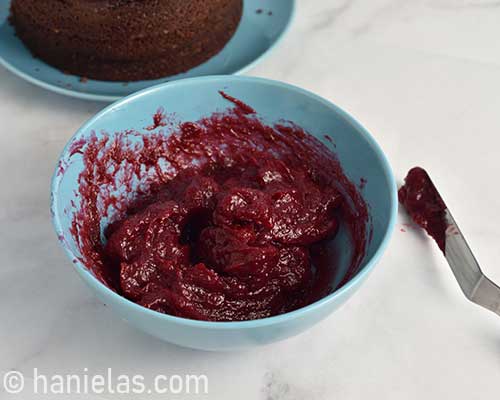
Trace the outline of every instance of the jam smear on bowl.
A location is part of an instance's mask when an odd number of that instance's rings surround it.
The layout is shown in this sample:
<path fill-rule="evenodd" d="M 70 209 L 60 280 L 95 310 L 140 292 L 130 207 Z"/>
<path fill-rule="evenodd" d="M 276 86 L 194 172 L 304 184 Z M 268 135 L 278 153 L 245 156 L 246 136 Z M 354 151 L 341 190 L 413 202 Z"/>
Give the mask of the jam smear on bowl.
<path fill-rule="evenodd" d="M 426 171 L 420 167 L 414 167 L 408 173 L 404 184 L 399 190 L 398 195 L 400 203 L 403 205 L 414 222 L 423 228 L 437 243 L 440 249 L 445 252 L 445 245 L 446 231 L 449 225 L 446 219 L 445 213 L 447 208 L 445 204 Z"/>
<path fill-rule="evenodd" d="M 356 186 L 347 178 L 334 154 L 318 140 L 290 121 L 267 126 L 251 107 L 224 93 L 220 94 L 234 105 L 224 112 L 218 112 L 194 122 L 179 122 L 173 133 L 128 131 L 100 136 L 92 134 L 75 154 L 84 158 L 84 168 L 79 177 L 79 205 L 74 212 L 72 233 L 78 244 L 84 264 L 106 285 L 128 299 L 153 310 L 186 318 L 214 321 L 236 321 L 263 318 L 294 310 L 311 303 L 331 292 L 336 265 L 332 262 L 331 245 L 341 225 L 346 227 L 350 235 L 352 257 L 344 282 L 357 272 L 364 257 L 367 243 L 368 209 Z M 166 126 L 166 114 L 162 113 L 162 126 Z M 104 220 L 111 222 L 103 227 Z"/>

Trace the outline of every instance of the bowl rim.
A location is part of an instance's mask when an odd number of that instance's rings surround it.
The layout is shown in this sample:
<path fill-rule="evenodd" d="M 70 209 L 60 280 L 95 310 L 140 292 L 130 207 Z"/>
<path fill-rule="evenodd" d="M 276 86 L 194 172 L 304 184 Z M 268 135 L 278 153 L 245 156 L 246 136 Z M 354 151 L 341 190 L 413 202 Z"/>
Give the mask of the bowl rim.
<path fill-rule="evenodd" d="M 272 325 L 299 318 L 312 311 L 316 310 L 342 296 L 362 281 L 374 268 L 387 248 L 395 227 L 398 206 L 396 181 L 389 163 L 380 146 L 369 132 L 351 115 L 333 103 L 305 89 L 283 82 L 264 78 L 228 75 L 214 75 L 210 76 L 197 77 L 164 83 L 147 88 L 130 95 L 107 106 L 84 123 L 70 138 L 59 156 L 51 181 L 51 219 L 60 244 L 81 277 L 101 295 L 110 297 L 137 312 L 159 319 L 186 326 L 208 329 L 226 329 L 255 328 Z M 229 83 L 232 81 L 241 81 L 258 85 L 268 85 L 296 93 L 321 103 L 334 111 L 362 135 L 379 159 L 386 179 L 390 188 L 390 213 L 387 228 L 378 247 L 362 268 L 347 282 L 342 286 L 326 296 L 304 307 L 283 314 L 259 319 L 243 321 L 204 321 L 185 318 L 157 312 L 139 305 L 113 291 L 93 275 L 70 249 L 63 238 L 61 222 L 56 211 L 58 207 L 57 194 L 61 180 L 58 168 L 60 162 L 68 152 L 70 146 L 74 138 L 90 130 L 92 125 L 103 116 L 153 93 L 162 91 L 177 86 L 196 85 L 200 83 L 213 82 Z"/>

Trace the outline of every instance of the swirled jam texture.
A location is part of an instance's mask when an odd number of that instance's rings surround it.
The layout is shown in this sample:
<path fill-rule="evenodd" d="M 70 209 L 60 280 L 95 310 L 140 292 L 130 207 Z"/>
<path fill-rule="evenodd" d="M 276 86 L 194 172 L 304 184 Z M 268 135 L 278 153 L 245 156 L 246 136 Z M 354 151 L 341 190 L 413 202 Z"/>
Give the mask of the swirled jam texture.
<path fill-rule="evenodd" d="M 441 250 L 445 253 L 445 248 L 446 232 L 449 225 L 445 218 L 446 206 L 428 174 L 425 170 L 419 167 L 414 167 L 408 173 L 405 179 L 405 184 L 399 189 L 398 193 L 399 201 L 403 205 L 414 222 L 423 228 L 436 242 Z"/>
<path fill-rule="evenodd" d="M 252 108 L 221 92 L 234 107 L 195 122 L 173 123 L 160 109 L 153 118 L 154 124 L 144 129 L 153 132 L 147 134 L 131 131 L 76 141 L 70 151 L 83 157 L 85 167 L 79 178 L 80 205 L 74 215 L 72 232 L 79 244 L 83 261 L 103 282 L 123 296 L 145 307 L 164 313 L 193 319 L 217 321 L 249 320 L 276 315 L 307 305 L 330 292 L 335 267 L 329 249 L 342 222 L 351 234 L 352 258 L 346 280 L 356 272 L 364 255 L 366 244 L 367 208 L 356 187 L 345 176 L 334 154 L 313 137 L 292 123 L 268 126 L 259 119 Z M 160 129 L 175 129 L 175 134 L 167 136 Z M 105 227 L 101 224 L 104 218 L 114 221 Z"/>

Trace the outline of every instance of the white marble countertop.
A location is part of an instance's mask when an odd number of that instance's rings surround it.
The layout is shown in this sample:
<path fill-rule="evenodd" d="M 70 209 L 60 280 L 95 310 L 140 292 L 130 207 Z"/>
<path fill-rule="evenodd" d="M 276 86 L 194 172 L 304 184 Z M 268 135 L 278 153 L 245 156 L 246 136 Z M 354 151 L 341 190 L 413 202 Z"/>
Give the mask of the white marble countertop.
<path fill-rule="evenodd" d="M 365 285 L 343 308 L 306 333 L 287 341 L 241 353 L 207 353 L 178 348 L 140 333 L 103 307 L 75 274 L 57 242 L 49 220 L 49 183 L 56 159 L 66 141 L 83 122 L 101 108 L 104 104 L 71 99 L 36 88 L 0 68 L 0 373 L 15 369 L 30 377 L 35 367 L 44 373 L 80 373 L 85 367 L 94 374 L 112 367 L 117 373 L 164 374 L 206 374 L 210 380 L 208 396 L 179 395 L 175 398 L 292 400 L 355 399 L 498 399 L 500 376 L 500 318 L 466 301 L 437 247 L 424 234 L 404 228 L 406 217 L 401 215 L 388 251 Z M 300 0 L 295 25 L 280 47 L 249 74 L 286 81 L 316 92 L 350 112 L 368 128 L 385 150 L 400 181 L 409 168 L 417 164 L 428 168 L 463 229 L 486 273 L 500 283 L 500 191 L 499 178 L 500 112 L 500 1 L 494 0 Z M 159 396 L 123 396 L 119 398 L 171 398 Z"/>

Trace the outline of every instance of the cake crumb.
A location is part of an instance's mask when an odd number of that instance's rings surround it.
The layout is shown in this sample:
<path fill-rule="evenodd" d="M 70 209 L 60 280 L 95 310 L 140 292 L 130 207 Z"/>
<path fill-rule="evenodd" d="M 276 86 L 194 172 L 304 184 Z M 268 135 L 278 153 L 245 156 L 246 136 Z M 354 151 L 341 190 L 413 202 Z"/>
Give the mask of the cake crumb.
<path fill-rule="evenodd" d="M 331 136 L 327 134 L 325 134 L 324 137 L 334 148 L 336 148 L 336 144 Z"/>
<path fill-rule="evenodd" d="M 365 178 L 361 177 L 360 180 L 359 187 L 362 191 L 364 189 L 367 183 L 367 180 Z"/>

